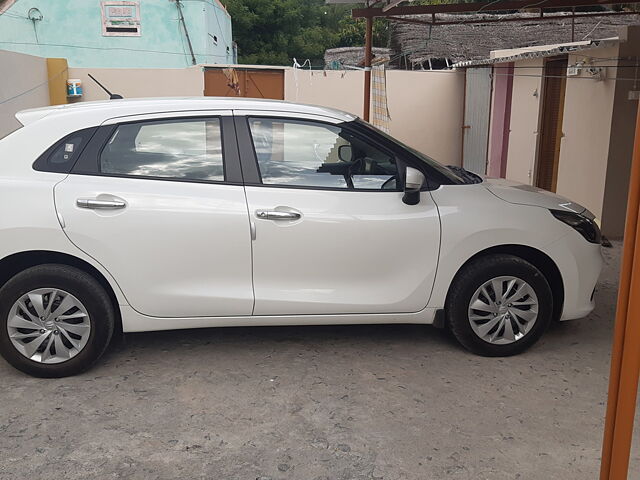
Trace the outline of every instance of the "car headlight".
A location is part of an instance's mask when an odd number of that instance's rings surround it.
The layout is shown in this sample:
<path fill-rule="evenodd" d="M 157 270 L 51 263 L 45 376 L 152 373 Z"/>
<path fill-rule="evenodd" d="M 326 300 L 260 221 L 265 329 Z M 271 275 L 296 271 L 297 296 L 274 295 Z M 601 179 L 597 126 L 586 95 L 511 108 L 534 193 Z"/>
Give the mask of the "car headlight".
<path fill-rule="evenodd" d="M 600 244 L 602 240 L 601 231 L 595 220 L 574 212 L 558 210 L 550 210 L 551 214 L 557 219 L 570 226 L 580 233 L 586 240 L 592 243 Z"/>

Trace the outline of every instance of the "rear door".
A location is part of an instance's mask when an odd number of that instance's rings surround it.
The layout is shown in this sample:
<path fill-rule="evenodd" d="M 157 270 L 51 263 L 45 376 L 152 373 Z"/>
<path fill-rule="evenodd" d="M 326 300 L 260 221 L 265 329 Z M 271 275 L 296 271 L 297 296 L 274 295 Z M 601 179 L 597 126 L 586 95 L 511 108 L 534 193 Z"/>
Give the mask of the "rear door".
<path fill-rule="evenodd" d="M 255 238 L 253 244 L 255 315 L 351 314 L 416 312 L 426 307 L 433 283 L 439 252 L 440 228 L 438 212 L 429 192 L 422 192 L 419 205 L 407 205 L 403 202 L 398 180 L 398 162 L 395 156 L 372 138 L 353 131 L 346 126 L 326 118 L 311 116 L 291 118 L 258 112 L 254 114 L 236 112 L 236 124 L 243 163 L 249 212 L 255 225 Z"/>
<path fill-rule="evenodd" d="M 101 127 L 82 153 L 71 174 L 55 188 L 55 202 L 67 235 L 73 243 L 104 266 L 116 280 L 133 308 L 146 315 L 158 317 L 183 317 L 251 315 L 253 305 L 250 227 L 238 161 L 237 146 L 231 112 L 219 111 L 178 115 L 114 119 Z"/>

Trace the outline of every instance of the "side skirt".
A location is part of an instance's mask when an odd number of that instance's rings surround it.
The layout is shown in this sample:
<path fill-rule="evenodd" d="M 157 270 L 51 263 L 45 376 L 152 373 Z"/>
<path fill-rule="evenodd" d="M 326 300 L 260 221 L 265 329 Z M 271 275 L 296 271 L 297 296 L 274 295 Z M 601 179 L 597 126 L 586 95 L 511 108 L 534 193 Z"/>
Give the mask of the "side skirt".
<path fill-rule="evenodd" d="M 266 326 L 324 325 L 375 324 L 432 324 L 437 310 L 436 308 L 426 308 L 419 312 L 398 314 L 355 314 L 333 315 L 306 315 L 264 316 L 210 317 L 180 318 L 167 318 L 151 317 L 140 314 L 128 306 L 120 306 L 122 316 L 123 332 L 136 332 L 217 327 Z"/>

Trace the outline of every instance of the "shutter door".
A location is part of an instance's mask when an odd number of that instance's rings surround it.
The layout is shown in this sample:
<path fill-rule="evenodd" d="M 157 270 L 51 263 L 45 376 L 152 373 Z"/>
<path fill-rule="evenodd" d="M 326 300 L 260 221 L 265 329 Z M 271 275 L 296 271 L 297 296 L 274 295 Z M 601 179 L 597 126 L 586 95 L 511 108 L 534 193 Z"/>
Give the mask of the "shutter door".
<path fill-rule="evenodd" d="M 465 96 L 463 142 L 463 168 L 483 176 L 486 172 L 489 128 L 491 87 L 491 68 L 485 67 L 468 68 L 466 73 Z"/>

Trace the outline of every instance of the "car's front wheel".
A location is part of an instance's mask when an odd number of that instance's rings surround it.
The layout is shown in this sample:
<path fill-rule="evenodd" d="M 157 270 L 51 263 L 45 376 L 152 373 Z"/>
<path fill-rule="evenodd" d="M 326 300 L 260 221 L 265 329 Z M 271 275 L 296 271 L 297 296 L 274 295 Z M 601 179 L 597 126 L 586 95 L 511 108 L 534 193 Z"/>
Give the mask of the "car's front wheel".
<path fill-rule="evenodd" d="M 498 254 L 478 258 L 470 263 L 456 276 L 450 290 L 445 307 L 449 327 L 456 339 L 469 350 L 477 354 L 487 356 L 507 356 L 520 353 L 528 348 L 538 340 L 550 324 L 553 310 L 553 296 L 550 286 L 543 274 L 529 262 L 514 255 Z"/>
<path fill-rule="evenodd" d="M 115 319 L 114 310 L 109 296 L 97 280 L 82 270 L 64 265 L 40 265 L 28 269 L 16 275 L 0 289 L 0 353 L 14 367 L 28 374 L 41 377 L 62 377 L 76 374 L 88 368 L 103 354 L 113 334 Z"/>

